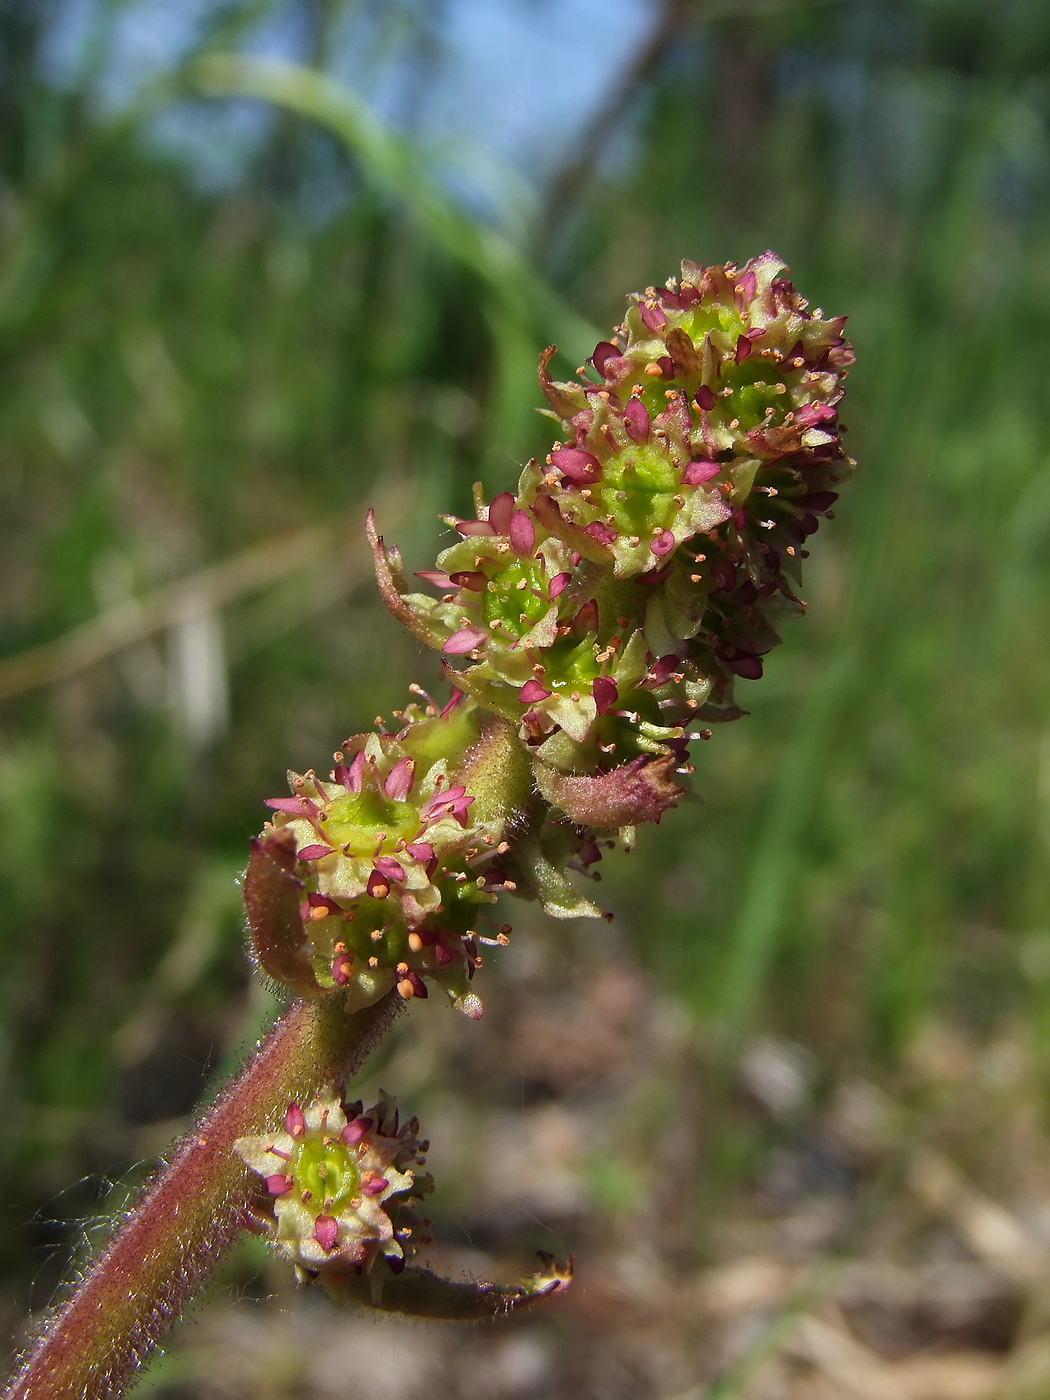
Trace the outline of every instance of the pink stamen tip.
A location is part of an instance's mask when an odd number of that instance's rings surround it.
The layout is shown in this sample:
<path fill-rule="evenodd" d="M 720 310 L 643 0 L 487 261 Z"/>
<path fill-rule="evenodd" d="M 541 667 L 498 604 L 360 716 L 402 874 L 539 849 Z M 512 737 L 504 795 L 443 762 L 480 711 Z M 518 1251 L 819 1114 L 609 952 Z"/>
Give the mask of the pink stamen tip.
<path fill-rule="evenodd" d="M 387 797 L 399 801 L 404 801 L 412 788 L 415 764 L 411 758 L 405 757 L 395 763 L 387 777 L 384 784 L 384 791 Z"/>
<path fill-rule="evenodd" d="M 461 629 L 448 638 L 442 646 L 442 653 L 450 655 L 460 655 L 469 653 L 483 644 L 487 639 L 488 633 L 479 629 L 470 627 Z"/>
<path fill-rule="evenodd" d="M 564 475 L 577 484 L 591 484 L 598 480 L 601 474 L 601 465 L 597 458 L 590 453 L 578 448 L 560 448 L 550 454 L 551 461 Z"/>
<path fill-rule="evenodd" d="M 535 527 L 532 520 L 524 510 L 516 510 L 511 517 L 509 524 L 509 536 L 512 548 L 520 556 L 526 557 L 532 554 L 535 547 L 536 537 Z"/>
<path fill-rule="evenodd" d="M 362 1193 L 369 1196 L 377 1195 L 387 1188 L 389 1184 L 387 1178 L 375 1177 L 362 1183 L 361 1188 Z"/>
<path fill-rule="evenodd" d="M 365 755 L 363 749 L 355 755 L 348 768 L 348 774 L 351 791 L 356 794 L 361 792 L 363 785 L 363 779 L 365 763 Z"/>
<path fill-rule="evenodd" d="M 651 552 L 657 556 L 662 557 L 672 552 L 676 546 L 676 541 L 673 532 L 669 530 L 662 530 L 652 541 L 650 545 Z"/>
<path fill-rule="evenodd" d="M 515 498 L 511 492 L 500 492 L 492 501 L 488 510 L 488 520 L 498 535 L 508 535 L 511 519 L 515 509 Z"/>
<path fill-rule="evenodd" d="M 319 1215 L 315 1221 L 314 1238 L 325 1252 L 330 1252 L 337 1246 L 339 1230 L 338 1223 L 334 1217 L 326 1215 Z"/>
<path fill-rule="evenodd" d="M 281 1196 L 290 1190 L 293 1184 L 293 1179 L 290 1175 L 275 1174 L 265 1178 L 266 1189 L 269 1195 L 275 1197 Z"/>
<path fill-rule="evenodd" d="M 346 1124 L 341 1134 L 341 1139 L 346 1146 L 353 1146 L 360 1142 L 374 1125 L 371 1118 L 361 1116 L 354 1119 Z"/>
<path fill-rule="evenodd" d="M 291 1102 L 288 1106 L 285 1117 L 285 1130 L 294 1138 L 302 1137 L 306 1130 L 306 1120 L 301 1108 L 297 1103 Z"/>
<path fill-rule="evenodd" d="M 628 435 L 641 445 L 648 441 L 650 433 L 650 415 L 641 398 L 633 397 L 629 401 L 624 411 L 624 425 Z"/>
<path fill-rule="evenodd" d="M 804 406 L 795 412 L 795 420 L 798 425 L 805 427 L 811 427 L 835 417 L 837 410 L 829 405 L 816 403 Z"/>
<path fill-rule="evenodd" d="M 290 797 L 291 798 L 278 798 L 265 800 L 264 805 L 269 809 L 286 813 L 295 816 L 302 816 L 308 808 L 308 800 Z"/>
<path fill-rule="evenodd" d="M 683 485 L 698 485 L 708 482 L 719 474 L 720 468 L 716 462 L 703 460 L 692 462 L 687 465 L 683 473 Z"/>
<path fill-rule="evenodd" d="M 519 699 L 523 704 L 530 705 L 537 703 L 549 697 L 552 692 L 544 688 L 538 680 L 532 679 L 525 684 L 519 691 Z"/>
<path fill-rule="evenodd" d="M 332 848 L 326 845 L 316 844 L 312 844 L 302 848 L 298 852 L 298 860 L 308 862 L 321 859 L 334 853 Z"/>

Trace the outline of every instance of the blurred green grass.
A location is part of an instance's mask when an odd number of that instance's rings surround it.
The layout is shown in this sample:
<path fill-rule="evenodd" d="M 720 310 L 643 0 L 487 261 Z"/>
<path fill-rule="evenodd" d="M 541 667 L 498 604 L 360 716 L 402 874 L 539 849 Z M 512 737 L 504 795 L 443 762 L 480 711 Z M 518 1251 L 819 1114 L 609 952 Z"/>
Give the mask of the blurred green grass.
<path fill-rule="evenodd" d="M 105 116 L 82 88 L 50 88 L 35 61 L 46 24 L 8 0 L 0 55 L 0 502 L 1 654 L 10 659 L 286 531 L 322 523 L 341 543 L 221 607 L 208 597 L 107 659 L 3 702 L 0 714 L 2 941 L 3 1200 L 12 1230 L 38 1220 L 9 1264 L 20 1304 L 43 1245 L 67 1239 L 67 1219 L 92 1208 L 89 1188 L 55 1199 L 71 1180 L 117 1172 L 154 1151 L 266 1009 L 247 985 L 234 874 L 286 767 L 309 767 L 437 671 L 382 613 L 345 540 L 377 496 L 412 492 L 400 535 L 413 568 L 433 548 L 437 509 L 466 509 L 472 480 L 505 484 L 545 439 L 533 374 L 541 347 L 619 320 L 622 292 L 668 276 L 683 256 L 715 263 L 776 247 L 814 303 L 849 315 L 858 356 L 846 415 L 860 469 L 809 561 L 810 618 L 790 631 L 760 684 L 741 686 L 751 718 L 717 732 L 697 757 L 700 806 L 683 807 L 607 871 L 604 889 L 654 981 L 670 987 L 704 1034 L 731 1050 L 761 1025 L 813 1047 L 821 1057 L 890 1065 L 930 1020 L 957 1019 L 978 1037 L 1009 1018 L 1026 1023 L 1040 1050 L 1050 1037 L 1050 652 L 1050 467 L 1046 367 L 1050 345 L 1050 12 L 1037 0 L 989 8 L 975 0 L 675 7 L 680 23 L 625 96 L 613 138 L 564 201 L 499 240 L 442 194 L 408 146 L 284 115 L 235 188 L 210 191 L 148 139 L 148 117 L 169 102 L 206 104 L 191 64 L 122 117 Z M 240 6 L 211 48 L 234 43 Z"/>

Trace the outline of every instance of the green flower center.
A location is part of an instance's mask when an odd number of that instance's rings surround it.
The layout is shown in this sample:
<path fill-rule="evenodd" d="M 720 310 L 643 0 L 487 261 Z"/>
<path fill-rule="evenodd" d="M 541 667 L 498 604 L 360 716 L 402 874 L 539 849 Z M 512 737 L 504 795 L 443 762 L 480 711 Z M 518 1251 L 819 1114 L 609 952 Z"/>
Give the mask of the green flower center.
<path fill-rule="evenodd" d="M 545 667 L 545 683 L 556 691 L 578 689 L 582 692 L 589 691 L 593 681 L 601 670 L 595 654 L 595 646 L 592 638 L 586 638 L 580 642 L 560 641 L 544 653 Z"/>
<path fill-rule="evenodd" d="M 650 443 L 631 447 L 609 458 L 604 464 L 599 495 L 603 518 L 614 517 L 614 527 L 622 534 L 648 537 L 655 526 L 665 530 L 673 520 L 677 509 L 673 497 L 681 489 L 681 477 L 678 467 L 663 448 L 656 444 Z"/>
<path fill-rule="evenodd" d="M 516 559 L 491 578 L 484 592 L 482 606 L 484 619 L 490 627 L 497 620 L 501 625 L 501 630 L 521 636 L 543 617 L 550 607 L 547 589 L 549 582 L 534 559 Z"/>
<path fill-rule="evenodd" d="M 411 840 L 420 830 L 419 810 L 410 803 L 387 798 L 372 788 L 365 788 L 361 793 L 338 796 L 329 803 L 322 817 L 323 828 L 329 840 L 339 848 L 348 847 L 351 855 L 372 855 L 376 850 L 380 835 L 384 835 L 383 851 L 393 850 L 399 840 Z"/>
<path fill-rule="evenodd" d="M 311 1197 L 304 1203 L 312 1213 L 318 1214 L 340 1208 L 357 1194 L 360 1186 L 360 1176 L 355 1157 L 339 1139 L 326 1137 L 309 1137 L 298 1146 L 292 1169 L 296 1187 L 300 1191 L 310 1191 Z"/>

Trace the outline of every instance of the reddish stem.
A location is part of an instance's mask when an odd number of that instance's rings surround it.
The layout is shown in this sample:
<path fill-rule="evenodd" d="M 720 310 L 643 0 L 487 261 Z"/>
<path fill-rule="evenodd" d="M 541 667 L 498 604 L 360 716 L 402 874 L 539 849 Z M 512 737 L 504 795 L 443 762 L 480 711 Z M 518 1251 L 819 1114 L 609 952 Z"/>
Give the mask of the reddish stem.
<path fill-rule="evenodd" d="M 107 1400 L 118 1396 L 242 1230 L 247 1197 L 247 1170 L 231 1149 L 235 1140 L 277 1126 L 289 1100 L 303 1100 L 355 1073 L 388 1027 L 400 1003 L 393 992 L 376 1005 L 349 1017 L 342 1009 L 341 998 L 294 1002 L 242 1071 L 181 1142 L 170 1165 L 162 1170 L 65 1304 L 48 1323 L 3 1395 L 3 1400 Z"/>

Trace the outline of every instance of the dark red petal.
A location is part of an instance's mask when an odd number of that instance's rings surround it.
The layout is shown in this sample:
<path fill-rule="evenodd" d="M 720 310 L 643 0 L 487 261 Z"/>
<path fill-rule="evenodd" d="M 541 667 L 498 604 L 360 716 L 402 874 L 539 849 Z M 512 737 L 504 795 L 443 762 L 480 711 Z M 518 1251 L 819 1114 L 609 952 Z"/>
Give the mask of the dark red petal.
<path fill-rule="evenodd" d="M 459 571 L 449 576 L 449 582 L 451 586 L 462 588 L 470 591 L 483 592 L 487 586 L 488 580 L 487 576 L 481 571 Z"/>
<path fill-rule="evenodd" d="M 459 655 L 468 653 L 478 647 L 487 640 L 487 633 L 476 628 L 467 627 L 458 631 L 446 640 L 441 649 L 444 654 L 453 655 Z"/>
<path fill-rule="evenodd" d="M 498 535 L 506 535 L 512 514 L 515 507 L 515 496 L 510 492 L 500 492 L 492 501 L 488 510 L 488 520 Z"/>
<path fill-rule="evenodd" d="M 609 545 L 616 541 L 618 535 L 616 531 L 600 521 L 594 521 L 585 528 L 585 533 L 589 535 L 599 543 L 605 545 Z"/>
<path fill-rule="evenodd" d="M 316 844 L 312 844 L 300 849 L 297 854 L 299 861 L 312 861 L 321 859 L 334 853 L 332 848 L 326 845 Z"/>
<path fill-rule="evenodd" d="M 348 1146 L 353 1146 L 360 1142 L 373 1126 L 373 1121 L 370 1117 L 357 1116 L 345 1125 L 340 1135 L 343 1142 Z"/>
<path fill-rule="evenodd" d="M 536 679 L 531 679 L 519 690 L 519 699 L 523 704 L 530 705 L 548 698 L 552 692 L 548 690 Z"/>
<path fill-rule="evenodd" d="M 689 463 L 683 471 L 683 485 L 699 485 L 711 480 L 720 473 L 720 465 L 712 461 L 701 460 Z"/>
<path fill-rule="evenodd" d="M 695 401 L 698 407 L 704 411 L 711 411 L 715 406 L 716 401 L 714 393 L 708 386 L 705 385 L 700 387 L 695 396 Z"/>
<path fill-rule="evenodd" d="M 462 536 L 494 536 L 497 532 L 489 522 L 476 520 L 461 520 L 456 523 L 455 528 Z"/>
<path fill-rule="evenodd" d="M 530 516 L 524 510 L 516 510 L 510 518 L 509 527 L 509 535 L 512 548 L 520 556 L 530 556 L 535 547 L 536 537 L 535 526 Z"/>
<path fill-rule="evenodd" d="M 745 335 L 740 335 L 737 341 L 735 351 L 735 363 L 739 364 L 750 356 L 753 350 L 753 345 L 749 338 Z"/>
<path fill-rule="evenodd" d="M 616 346 L 609 342 L 600 342 L 596 347 L 590 359 L 599 374 L 605 377 L 605 366 L 612 358 L 622 358 L 622 351 Z"/>
<path fill-rule="evenodd" d="M 276 1174 L 266 1177 L 265 1181 L 268 1194 L 275 1197 L 285 1194 L 291 1187 L 293 1183 L 293 1177 L 286 1175 Z"/>
<path fill-rule="evenodd" d="M 641 444 L 648 441 L 650 432 L 650 415 L 642 400 L 633 396 L 628 402 L 624 411 L 624 426 L 629 436 L 635 441 Z"/>
<path fill-rule="evenodd" d="M 327 1215 L 319 1215 L 315 1222 L 314 1237 L 317 1242 L 326 1252 L 330 1252 L 336 1247 L 339 1232 L 338 1223 L 334 1217 Z"/>
<path fill-rule="evenodd" d="M 729 665 L 736 675 L 742 678 L 756 680 L 761 678 L 763 673 L 763 665 L 760 657 L 749 654 L 743 654 L 730 661 Z"/>
<path fill-rule="evenodd" d="M 305 1117 L 301 1108 L 296 1102 L 290 1102 L 287 1108 L 284 1122 L 286 1131 L 294 1138 L 302 1137 L 305 1133 L 306 1129 Z"/>
<path fill-rule="evenodd" d="M 647 329 L 654 334 L 658 333 L 667 323 L 667 316 L 658 305 L 643 302 L 638 305 L 641 318 Z"/>
<path fill-rule="evenodd" d="M 599 479 L 601 472 L 601 466 L 597 458 L 590 453 L 578 448 L 561 448 L 553 451 L 550 455 L 551 462 L 567 477 L 578 484 L 590 484 Z"/>
<path fill-rule="evenodd" d="M 794 504 L 808 512 L 823 512 L 832 506 L 838 499 L 838 493 L 829 491 L 817 491 L 796 500 Z"/>
<path fill-rule="evenodd" d="M 394 800 L 403 801 L 412 789 L 415 763 L 411 758 L 406 757 L 398 760 L 391 769 L 384 782 L 384 792 L 386 796 Z"/>
<path fill-rule="evenodd" d="M 553 600 L 559 596 L 571 580 L 572 575 L 568 572 L 563 572 L 554 576 L 550 581 L 548 590 L 549 598 Z"/>
<path fill-rule="evenodd" d="M 618 689 L 616 683 L 611 678 L 603 677 L 597 677 L 592 684 L 592 694 L 596 704 L 597 713 L 601 715 L 607 712 L 618 699 Z"/>

